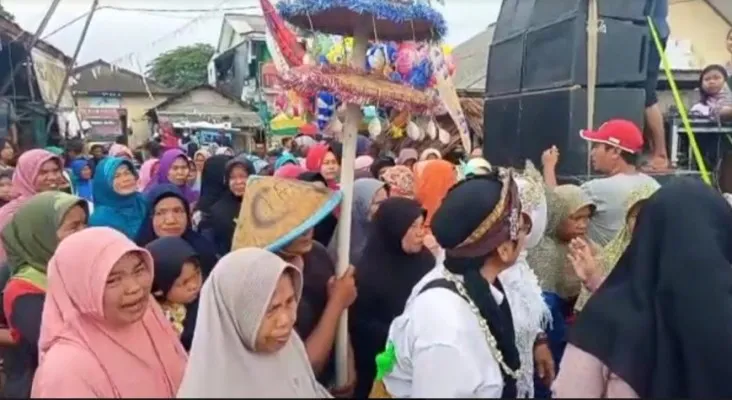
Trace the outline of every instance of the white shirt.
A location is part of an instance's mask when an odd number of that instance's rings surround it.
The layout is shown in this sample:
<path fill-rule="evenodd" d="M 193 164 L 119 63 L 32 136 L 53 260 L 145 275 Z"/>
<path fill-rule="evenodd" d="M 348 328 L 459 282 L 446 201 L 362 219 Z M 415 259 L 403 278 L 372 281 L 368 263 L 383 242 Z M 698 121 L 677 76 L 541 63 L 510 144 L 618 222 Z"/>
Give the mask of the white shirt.
<path fill-rule="evenodd" d="M 444 266 L 438 265 L 421 279 L 413 289 L 403 313 L 392 322 L 388 339 L 394 344 L 397 360 L 392 371 L 384 377 L 383 383 L 393 398 L 500 398 L 503 390 L 503 379 L 500 368 L 490 349 L 478 319 L 471 310 L 466 300 L 446 288 L 432 288 L 419 295 L 420 290 L 429 282 L 443 278 Z M 504 300 L 504 295 L 491 285 L 491 291 L 499 306 Z"/>

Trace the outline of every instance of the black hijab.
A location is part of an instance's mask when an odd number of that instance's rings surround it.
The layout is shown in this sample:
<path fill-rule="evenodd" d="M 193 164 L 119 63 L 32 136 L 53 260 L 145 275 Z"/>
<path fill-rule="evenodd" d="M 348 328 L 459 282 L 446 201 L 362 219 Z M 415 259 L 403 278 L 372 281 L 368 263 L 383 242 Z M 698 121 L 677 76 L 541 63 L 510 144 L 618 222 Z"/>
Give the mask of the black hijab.
<path fill-rule="evenodd" d="M 402 313 L 413 288 L 421 278 L 435 266 L 435 257 L 425 248 L 414 254 L 405 253 L 401 246 L 403 237 L 417 219 L 426 215 L 418 201 L 405 198 L 389 198 L 381 204 L 373 219 L 365 247 L 360 258 L 355 264 L 356 283 L 359 295 L 352 307 L 349 319 L 349 325 L 358 375 L 355 398 L 367 398 L 376 373 L 375 357 L 384 347 L 391 322 Z"/>
<path fill-rule="evenodd" d="M 512 215 L 518 216 L 520 206 L 517 187 L 510 177 L 500 175 L 497 170 L 493 174 L 471 177 L 452 187 L 435 213 L 431 223 L 432 231 L 437 241 L 446 251 L 444 266 L 449 272 L 462 275 L 467 293 L 479 309 L 481 315 L 486 321 L 507 366 L 515 372 L 520 366 L 520 360 L 515 341 L 515 335 L 510 305 L 506 299 L 499 305 L 493 295 L 491 289 L 491 284 L 482 276 L 480 271 L 486 260 L 501 243 L 512 239 L 518 232 L 518 218 L 511 218 Z M 502 398 L 516 398 L 517 392 L 515 379 L 509 375 L 501 368 L 504 384 Z M 503 293 L 501 281 L 497 277 L 492 285 Z M 479 228 L 487 224 L 487 228 L 476 238 L 472 238 Z M 469 244 L 464 244 L 467 239 L 472 239 Z"/>
<path fill-rule="evenodd" d="M 145 246 L 151 242 L 158 238 L 153 227 L 153 219 L 156 205 L 161 201 L 167 198 L 174 197 L 179 199 L 184 206 L 187 216 L 187 227 L 181 238 L 187 242 L 195 251 L 199 257 L 202 273 L 205 279 L 212 270 L 215 265 L 218 261 L 218 257 L 212 244 L 208 240 L 198 233 L 192 230 L 189 205 L 184 196 L 178 187 L 172 184 L 161 184 L 152 188 L 145 196 L 147 204 L 147 214 L 138 232 L 136 241 L 139 246 Z"/>
<path fill-rule="evenodd" d="M 210 209 L 228 188 L 226 184 L 226 165 L 232 158 L 226 155 L 215 155 L 210 157 L 205 161 L 201 175 L 201 186 L 200 197 L 196 205 L 196 209 L 206 213 L 210 211 Z"/>
<path fill-rule="evenodd" d="M 162 237 L 154 240 L 145 246 L 152 256 L 154 261 L 154 277 L 152 291 L 157 300 L 164 301 L 167 294 L 171 289 L 183 270 L 183 264 L 188 261 L 192 260 L 198 264 L 198 255 L 191 245 L 183 239 L 178 237 Z"/>
<path fill-rule="evenodd" d="M 369 169 L 372 176 L 376 179 L 380 179 L 379 172 L 384 168 L 391 167 L 396 165 L 396 161 L 392 158 L 387 156 L 381 156 L 373 162 Z"/>
<path fill-rule="evenodd" d="M 729 365 L 732 355 L 732 208 L 719 194 L 699 181 L 678 179 L 667 184 L 646 201 L 638 216 L 630 244 L 612 271 L 581 312 L 570 334 L 570 343 L 596 357 L 633 388 L 640 398 L 732 398 Z"/>
<path fill-rule="evenodd" d="M 231 246 L 236 224 L 235 220 L 238 218 L 240 212 L 242 197 L 234 195 L 229 188 L 229 176 L 233 168 L 237 166 L 241 166 L 245 168 L 250 177 L 256 174 L 255 167 L 245 154 L 243 154 L 229 160 L 225 165 L 224 174 L 224 184 L 226 189 L 220 194 L 218 199 L 210 208 L 207 218 L 207 225 L 213 232 L 213 236 L 217 247 L 222 254 L 228 253 L 231 249 Z"/>
<path fill-rule="evenodd" d="M 327 248 L 333 236 L 338 222 L 338 220 L 334 213 L 330 213 L 314 227 L 313 239 Z M 318 172 L 309 172 L 302 172 L 298 177 L 298 180 L 309 182 L 320 182 L 328 188 L 327 180 Z"/>

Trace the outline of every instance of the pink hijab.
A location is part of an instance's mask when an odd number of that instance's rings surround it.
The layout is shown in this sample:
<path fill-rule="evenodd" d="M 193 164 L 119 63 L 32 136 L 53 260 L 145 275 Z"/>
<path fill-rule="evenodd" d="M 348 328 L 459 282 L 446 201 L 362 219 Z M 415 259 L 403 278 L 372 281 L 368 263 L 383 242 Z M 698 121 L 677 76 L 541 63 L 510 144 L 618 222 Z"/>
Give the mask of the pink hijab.
<path fill-rule="evenodd" d="M 31 197 L 37 193 L 35 186 L 35 181 L 38 176 L 42 165 L 46 162 L 52 160 L 56 160 L 61 167 L 63 164 L 62 159 L 48 151 L 40 149 L 34 149 L 23 153 L 19 158 L 12 178 L 11 195 L 15 198 L 0 208 L 0 233 L 10 221 L 14 215 Z M 0 238 L 0 264 L 4 263 L 6 259 L 6 254 Z"/>
<path fill-rule="evenodd" d="M 292 179 L 298 179 L 299 175 L 307 171 L 306 169 L 298 165 L 290 164 L 286 164 L 275 171 L 274 176 L 283 178 Z"/>
<path fill-rule="evenodd" d="M 109 148 L 109 155 L 116 157 L 126 157 L 130 159 L 134 159 L 134 154 L 127 146 L 115 143 Z"/>
<path fill-rule="evenodd" d="M 153 177 L 152 173 L 155 166 L 159 164 L 159 159 L 154 158 L 146 161 L 142 164 L 140 168 L 138 181 L 137 183 L 139 192 L 142 192 L 146 189 Z"/>
<path fill-rule="evenodd" d="M 39 339 L 39 366 L 35 375 L 32 390 L 33 397 L 167 398 L 175 398 L 186 366 L 187 357 L 171 324 L 164 316 L 156 301 L 150 295 L 147 310 L 141 320 L 125 327 L 111 327 L 104 322 L 103 299 L 107 277 L 114 266 L 125 254 L 136 252 L 142 256 L 147 268 L 153 271 L 153 260 L 148 251 L 137 246 L 120 232 L 108 227 L 92 227 L 76 233 L 62 241 L 48 265 L 48 286 L 42 316 L 42 324 Z"/>

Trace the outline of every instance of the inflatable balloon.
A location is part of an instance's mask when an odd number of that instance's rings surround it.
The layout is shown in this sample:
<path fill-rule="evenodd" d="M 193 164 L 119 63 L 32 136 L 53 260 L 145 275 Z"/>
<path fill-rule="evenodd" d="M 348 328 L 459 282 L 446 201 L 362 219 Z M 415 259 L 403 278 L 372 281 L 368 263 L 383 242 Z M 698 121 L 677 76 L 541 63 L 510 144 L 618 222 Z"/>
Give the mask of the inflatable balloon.
<path fill-rule="evenodd" d="M 366 56 L 367 66 L 367 70 L 380 74 L 383 73 L 384 69 L 387 64 L 386 53 L 386 49 L 384 45 L 380 44 L 373 44 L 367 51 Z"/>
<path fill-rule="evenodd" d="M 403 42 L 399 48 L 395 64 L 395 70 L 400 74 L 403 79 L 407 80 L 412 69 L 416 64 L 418 60 L 418 53 L 416 45 L 412 42 Z"/>
<path fill-rule="evenodd" d="M 348 37 L 334 43 L 333 44 L 326 55 L 328 62 L 332 65 L 340 65 L 347 64 L 350 59 L 351 55 L 353 51 L 353 38 Z"/>
<path fill-rule="evenodd" d="M 441 47 L 442 50 L 444 55 L 447 57 L 447 56 L 451 56 L 453 50 L 451 46 L 447 44 L 442 44 Z"/>

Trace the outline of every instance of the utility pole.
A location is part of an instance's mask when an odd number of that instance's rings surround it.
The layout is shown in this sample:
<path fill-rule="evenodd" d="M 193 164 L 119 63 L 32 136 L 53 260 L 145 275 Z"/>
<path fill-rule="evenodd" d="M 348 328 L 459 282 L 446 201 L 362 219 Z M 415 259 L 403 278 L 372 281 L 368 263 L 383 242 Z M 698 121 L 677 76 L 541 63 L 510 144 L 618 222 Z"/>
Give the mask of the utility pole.
<path fill-rule="evenodd" d="M 69 80 L 74 68 L 80 52 L 86 37 L 93 17 L 99 5 L 99 0 L 94 0 L 92 4 L 81 33 L 74 52 L 71 63 L 67 68 L 63 81 L 53 107 L 52 111 L 56 113 L 63 98 L 64 93 L 68 85 Z M 47 126 L 46 133 L 49 134 L 52 124 L 48 123 Z"/>
<path fill-rule="evenodd" d="M 31 51 L 36 45 L 41 35 L 42 35 L 61 0 L 53 0 L 45 15 L 34 34 L 26 45 L 26 49 L 27 57 L 26 62 L 32 61 Z M 0 90 L 0 96 L 3 96 L 10 86 L 21 69 L 13 65 L 11 72 Z"/>

